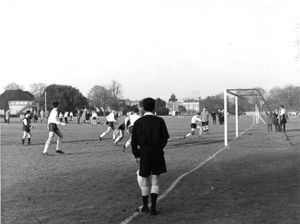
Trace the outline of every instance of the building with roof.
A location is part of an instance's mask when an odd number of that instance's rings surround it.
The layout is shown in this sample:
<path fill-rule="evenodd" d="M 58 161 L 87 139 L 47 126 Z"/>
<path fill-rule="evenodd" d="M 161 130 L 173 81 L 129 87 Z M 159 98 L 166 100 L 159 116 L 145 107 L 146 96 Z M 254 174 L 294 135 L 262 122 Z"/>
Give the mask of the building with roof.
<path fill-rule="evenodd" d="M 18 89 L 16 90 L 7 90 L 0 95 L 0 111 L 1 115 L 3 115 L 5 111 L 10 110 L 10 114 L 13 115 L 18 115 L 23 112 L 27 110 L 34 110 L 37 106 L 37 105 L 34 100 L 34 96 L 29 92 Z"/>
<path fill-rule="evenodd" d="M 197 101 L 186 101 L 188 102 L 181 101 L 171 102 L 173 101 L 168 101 L 167 104 L 167 108 L 169 109 L 170 113 L 170 115 L 175 115 L 179 113 L 180 113 L 180 109 L 179 111 L 180 106 L 185 108 L 187 114 L 195 113 L 200 111 L 200 103 Z"/>

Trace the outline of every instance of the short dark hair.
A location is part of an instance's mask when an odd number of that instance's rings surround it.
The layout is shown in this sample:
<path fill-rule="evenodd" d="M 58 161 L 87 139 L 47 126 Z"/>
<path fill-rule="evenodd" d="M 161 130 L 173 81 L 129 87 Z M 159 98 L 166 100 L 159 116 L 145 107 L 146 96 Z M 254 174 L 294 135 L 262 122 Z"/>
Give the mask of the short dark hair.
<path fill-rule="evenodd" d="M 58 101 L 54 101 L 52 104 L 54 108 L 58 107 L 59 103 Z"/>
<path fill-rule="evenodd" d="M 139 109 L 137 108 L 135 108 L 134 111 L 134 113 L 139 113 Z"/>
<path fill-rule="evenodd" d="M 144 110 L 150 112 L 154 111 L 155 107 L 155 100 L 152 98 L 146 98 L 144 99 L 143 99 L 142 103 Z"/>

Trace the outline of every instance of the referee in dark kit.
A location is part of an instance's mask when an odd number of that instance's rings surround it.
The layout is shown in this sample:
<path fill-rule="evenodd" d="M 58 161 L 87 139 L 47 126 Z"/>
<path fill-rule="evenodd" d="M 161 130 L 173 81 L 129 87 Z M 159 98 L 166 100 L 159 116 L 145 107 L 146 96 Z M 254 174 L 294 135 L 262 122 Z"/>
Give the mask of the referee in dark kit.
<path fill-rule="evenodd" d="M 145 112 L 143 116 L 137 120 L 134 124 L 132 132 L 132 140 L 131 144 L 132 148 L 132 152 L 136 160 L 139 165 L 139 174 L 142 178 L 141 185 L 141 189 L 143 205 L 139 210 L 139 212 L 147 213 L 150 212 L 151 215 L 157 215 L 158 213 L 156 206 L 157 199 L 159 192 L 159 178 L 160 174 L 168 172 L 167 171 L 163 148 L 166 146 L 169 136 L 167 128 L 165 123 L 163 119 L 154 115 L 155 105 L 155 100 L 151 98 L 146 98 L 142 101 L 142 105 Z M 151 194 L 151 206 L 149 211 L 148 205 L 148 198 Z"/>

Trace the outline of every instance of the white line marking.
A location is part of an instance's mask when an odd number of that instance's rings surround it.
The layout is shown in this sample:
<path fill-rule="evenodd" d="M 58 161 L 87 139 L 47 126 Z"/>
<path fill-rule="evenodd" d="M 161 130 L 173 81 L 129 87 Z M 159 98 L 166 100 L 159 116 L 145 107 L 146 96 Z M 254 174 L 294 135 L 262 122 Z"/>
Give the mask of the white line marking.
<path fill-rule="evenodd" d="M 206 160 L 200 163 L 200 164 L 189 171 L 183 174 L 177 178 L 165 192 L 158 197 L 157 201 L 161 200 L 162 199 L 167 196 L 167 194 L 173 190 L 180 181 L 182 179 L 187 175 L 195 171 L 204 165 L 212 159 L 214 158 L 231 144 L 229 143 L 227 147 L 225 146 L 206 159 Z M 136 217 L 141 213 L 135 212 L 133 214 L 121 222 L 121 224 L 127 224 L 132 221 L 135 217 Z M 240 136 L 253 127 L 255 125 L 251 125 L 251 126 L 243 131 L 240 135 Z"/>

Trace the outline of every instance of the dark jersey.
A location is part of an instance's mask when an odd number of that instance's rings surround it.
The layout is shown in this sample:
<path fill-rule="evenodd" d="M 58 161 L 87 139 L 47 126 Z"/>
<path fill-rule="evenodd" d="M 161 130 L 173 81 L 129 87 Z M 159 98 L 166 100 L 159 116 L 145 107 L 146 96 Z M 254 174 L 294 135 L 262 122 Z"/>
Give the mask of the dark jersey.
<path fill-rule="evenodd" d="M 22 124 L 23 122 L 23 125 L 22 130 L 28 132 L 30 132 L 31 122 L 31 118 L 32 117 L 28 116 L 24 118 Z"/>
<path fill-rule="evenodd" d="M 163 119 L 159 117 L 152 115 L 145 115 L 140 118 L 134 123 L 132 133 L 132 139 L 131 144 L 132 148 L 132 152 L 135 158 L 140 158 L 140 176 L 146 177 L 152 174 L 157 175 L 167 172 L 166 165 L 164 157 L 164 152 L 163 150 L 167 143 L 169 136 L 167 128 Z"/>

